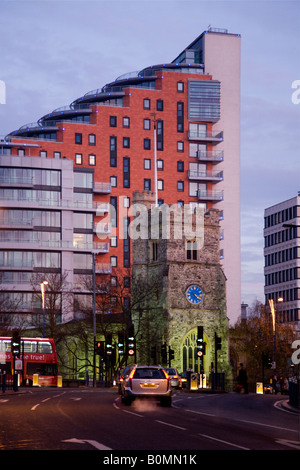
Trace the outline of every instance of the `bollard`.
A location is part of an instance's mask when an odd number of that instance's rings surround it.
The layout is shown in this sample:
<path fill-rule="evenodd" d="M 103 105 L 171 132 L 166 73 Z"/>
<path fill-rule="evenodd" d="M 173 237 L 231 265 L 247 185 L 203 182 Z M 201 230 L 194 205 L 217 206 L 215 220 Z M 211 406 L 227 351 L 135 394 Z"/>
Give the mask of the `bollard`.
<path fill-rule="evenodd" d="M 62 376 L 58 376 L 57 379 L 57 387 L 62 387 Z"/>
<path fill-rule="evenodd" d="M 39 374 L 33 374 L 33 386 L 39 386 Z M 29 384 L 28 376 L 27 379 L 27 380 Z"/>

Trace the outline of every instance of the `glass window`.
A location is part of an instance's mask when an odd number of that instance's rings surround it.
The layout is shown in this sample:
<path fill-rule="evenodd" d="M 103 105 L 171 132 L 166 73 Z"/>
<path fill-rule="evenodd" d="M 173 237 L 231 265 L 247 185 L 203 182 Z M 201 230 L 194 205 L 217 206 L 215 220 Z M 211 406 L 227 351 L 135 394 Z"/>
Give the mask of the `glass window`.
<path fill-rule="evenodd" d="M 113 267 L 117 267 L 117 256 L 111 256 L 110 258 L 111 262 L 111 266 Z"/>
<path fill-rule="evenodd" d="M 130 148 L 130 138 L 128 137 L 123 137 L 123 148 Z"/>
<path fill-rule="evenodd" d="M 162 171 L 164 170 L 164 160 L 160 159 L 158 159 L 157 162 L 157 170 Z"/>
<path fill-rule="evenodd" d="M 145 138 L 144 141 L 144 149 L 146 150 L 150 150 L 151 148 L 151 140 L 147 138 Z"/>
<path fill-rule="evenodd" d="M 180 191 L 184 191 L 184 182 L 182 181 L 178 181 L 177 184 L 177 190 Z"/>
<path fill-rule="evenodd" d="M 144 190 L 149 191 L 151 190 L 151 179 L 144 179 Z"/>
<path fill-rule="evenodd" d="M 110 116 L 110 127 L 116 127 L 117 125 L 117 117 L 115 116 Z"/>
<path fill-rule="evenodd" d="M 159 99 L 157 101 L 157 108 L 156 106 L 157 111 L 163 111 L 163 100 Z"/>
<path fill-rule="evenodd" d="M 184 142 L 180 141 L 178 141 L 177 144 L 177 151 L 179 152 L 183 152 L 184 150 Z"/>
<path fill-rule="evenodd" d="M 55 159 L 60 159 L 61 157 L 61 152 L 54 151 L 53 156 Z"/>
<path fill-rule="evenodd" d="M 178 161 L 177 164 L 177 171 L 179 172 L 183 172 L 184 170 L 184 162 L 182 161 Z"/>
<path fill-rule="evenodd" d="M 117 178 L 116 176 L 112 176 L 111 175 L 110 180 L 111 187 L 117 187 Z"/>
<path fill-rule="evenodd" d="M 94 154 L 90 154 L 89 157 L 89 165 L 94 166 L 96 165 L 96 156 Z"/>
<path fill-rule="evenodd" d="M 89 134 L 88 139 L 89 146 L 90 145 L 96 145 L 96 135 L 94 134 Z"/>
<path fill-rule="evenodd" d="M 182 82 L 177 82 L 177 91 L 183 93 L 184 91 L 184 83 Z"/>
<path fill-rule="evenodd" d="M 144 159 L 144 169 L 146 170 L 150 170 L 151 168 L 151 159 Z"/>
<path fill-rule="evenodd" d="M 129 128 L 130 126 L 130 118 L 128 117 L 123 117 L 123 128 Z"/>
<path fill-rule="evenodd" d="M 80 165 L 82 165 L 82 154 L 77 153 L 76 155 L 75 153 L 75 164 Z"/>
<path fill-rule="evenodd" d="M 80 144 L 78 145 L 82 144 L 82 134 L 80 133 L 75 133 L 75 144 Z"/>
<path fill-rule="evenodd" d="M 151 120 L 149 119 L 144 119 L 144 130 L 150 130 L 151 128 Z"/>
<path fill-rule="evenodd" d="M 38 344 L 38 351 L 39 353 L 50 354 L 53 352 L 52 345 L 50 342 L 46 341 L 39 341 Z"/>
<path fill-rule="evenodd" d="M 145 109 L 149 110 L 151 106 L 151 102 L 150 99 L 144 99 L 143 104 L 144 109 Z"/>
<path fill-rule="evenodd" d="M 164 188 L 164 180 L 158 179 L 157 182 L 157 189 L 159 190 L 163 190 Z"/>

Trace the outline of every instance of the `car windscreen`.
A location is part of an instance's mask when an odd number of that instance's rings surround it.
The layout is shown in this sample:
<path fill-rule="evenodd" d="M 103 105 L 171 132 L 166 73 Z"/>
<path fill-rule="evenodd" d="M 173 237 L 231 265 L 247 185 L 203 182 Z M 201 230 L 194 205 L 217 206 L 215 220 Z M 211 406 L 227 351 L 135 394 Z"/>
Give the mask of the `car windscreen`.
<path fill-rule="evenodd" d="M 176 375 L 176 370 L 172 368 L 165 368 L 165 371 L 170 375 Z"/>
<path fill-rule="evenodd" d="M 164 373 L 162 369 L 141 368 L 140 368 L 137 368 L 135 372 L 133 378 L 136 379 L 164 379 L 166 378 Z"/>

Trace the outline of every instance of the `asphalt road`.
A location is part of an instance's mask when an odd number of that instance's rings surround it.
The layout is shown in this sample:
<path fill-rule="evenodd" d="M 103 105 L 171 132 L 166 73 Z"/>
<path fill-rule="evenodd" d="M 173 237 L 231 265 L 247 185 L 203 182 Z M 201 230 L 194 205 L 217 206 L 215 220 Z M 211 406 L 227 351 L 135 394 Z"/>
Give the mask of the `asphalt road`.
<path fill-rule="evenodd" d="M 107 455 L 111 457 L 116 451 L 130 451 L 128 455 L 137 451 L 178 452 L 182 455 L 200 455 L 202 450 L 212 451 L 221 450 L 300 450 L 300 415 L 281 408 L 279 403 L 288 398 L 280 395 L 241 395 L 233 393 L 221 394 L 205 394 L 174 391 L 172 408 L 167 408 L 149 400 L 137 401 L 130 406 L 123 405 L 115 389 L 94 389 L 90 388 L 68 389 L 46 389 L 30 389 L 17 393 L 5 393 L 0 396 L 0 450 L 57 450 L 97 450 L 104 451 L 102 459 Z"/>

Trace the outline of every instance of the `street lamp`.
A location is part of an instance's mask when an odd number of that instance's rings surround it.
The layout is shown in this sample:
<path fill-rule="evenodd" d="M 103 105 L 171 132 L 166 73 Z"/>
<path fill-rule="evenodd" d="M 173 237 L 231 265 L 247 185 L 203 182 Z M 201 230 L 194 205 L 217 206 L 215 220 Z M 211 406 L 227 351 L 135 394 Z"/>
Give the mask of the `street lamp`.
<path fill-rule="evenodd" d="M 47 282 L 46 280 L 41 283 L 42 304 L 43 314 L 43 337 L 45 337 L 45 286 L 48 285 L 48 281 Z"/>
<path fill-rule="evenodd" d="M 277 329 L 276 326 L 276 307 L 274 303 L 273 299 L 269 299 L 269 304 L 271 311 L 273 327 L 274 341 L 274 377 L 275 381 L 277 379 L 276 374 L 276 365 L 277 357 L 276 338 Z M 281 297 L 280 296 L 277 300 L 277 303 L 282 303 L 284 299 Z"/>

